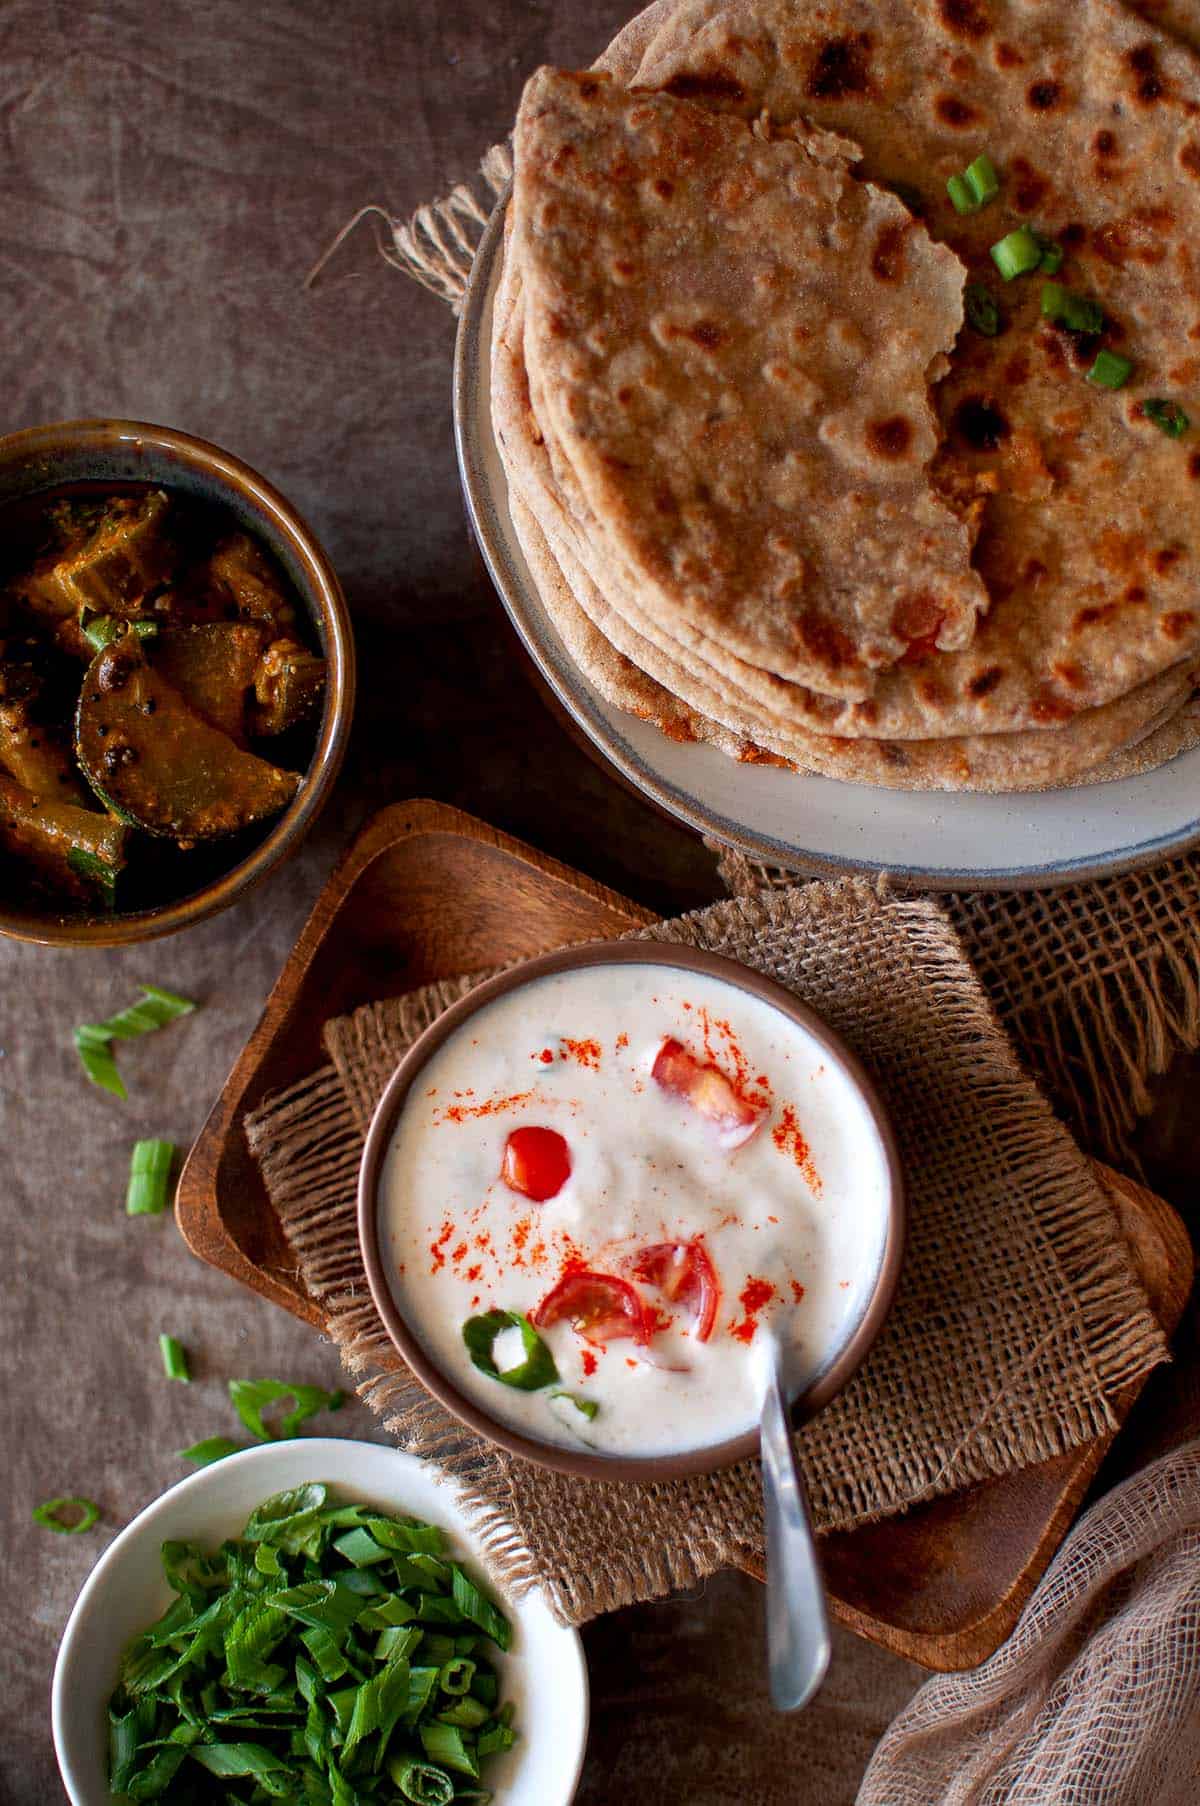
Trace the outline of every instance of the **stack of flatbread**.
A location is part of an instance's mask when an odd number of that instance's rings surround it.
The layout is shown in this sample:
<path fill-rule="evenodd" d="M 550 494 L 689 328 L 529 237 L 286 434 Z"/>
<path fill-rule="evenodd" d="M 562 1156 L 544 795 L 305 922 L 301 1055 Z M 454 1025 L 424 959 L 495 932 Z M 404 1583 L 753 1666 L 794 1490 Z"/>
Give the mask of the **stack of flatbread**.
<path fill-rule="evenodd" d="M 1194 701 L 1200 661 L 1200 64 L 1194 51 L 1113 0 L 673 0 L 650 10 L 595 71 L 538 71 L 522 97 L 493 335 L 493 415 L 514 521 L 542 600 L 581 670 L 610 699 L 679 738 L 708 740 L 733 756 L 899 788 L 1023 790 L 1120 776 L 1164 761 L 1199 739 Z M 989 247 L 1024 224 L 1062 255 L 1052 281 L 1101 309 L 1100 331 L 1080 332 L 1042 313 L 1043 271 L 1002 279 Z M 954 211 L 945 183 L 985 151 L 1000 175 L 1000 194 L 971 214 Z M 1087 378 L 1101 350 L 1130 360 L 1133 374 L 1116 390 Z"/>

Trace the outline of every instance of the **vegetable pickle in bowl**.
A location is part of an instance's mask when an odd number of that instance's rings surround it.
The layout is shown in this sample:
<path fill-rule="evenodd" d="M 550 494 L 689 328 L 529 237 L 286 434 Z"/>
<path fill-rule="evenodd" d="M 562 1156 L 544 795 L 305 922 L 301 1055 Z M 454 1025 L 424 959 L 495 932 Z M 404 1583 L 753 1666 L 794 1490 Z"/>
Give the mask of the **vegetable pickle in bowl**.
<path fill-rule="evenodd" d="M 515 1453 L 574 1474 L 646 1480 L 707 1471 L 754 1453 L 761 1400 L 760 1346 L 768 1335 L 784 1345 L 794 1412 L 809 1416 L 837 1393 L 864 1356 L 888 1310 L 901 1259 L 904 1213 L 899 1158 L 883 1106 L 869 1077 L 833 1032 L 785 988 L 729 960 L 689 947 L 626 942 L 570 948 L 500 974 L 454 1005 L 413 1045 L 384 1094 L 368 1135 L 359 1184 L 360 1237 L 373 1298 L 402 1356 L 427 1387 L 464 1421 Z"/>
<path fill-rule="evenodd" d="M 213 447 L 167 429 L 120 422 L 83 422 L 11 435 L 0 446 L 0 930 L 34 939 L 105 945 L 166 932 L 220 909 L 294 847 L 329 790 L 342 755 L 352 699 L 353 657 L 344 603 L 325 557 L 289 505 L 252 472 Z"/>

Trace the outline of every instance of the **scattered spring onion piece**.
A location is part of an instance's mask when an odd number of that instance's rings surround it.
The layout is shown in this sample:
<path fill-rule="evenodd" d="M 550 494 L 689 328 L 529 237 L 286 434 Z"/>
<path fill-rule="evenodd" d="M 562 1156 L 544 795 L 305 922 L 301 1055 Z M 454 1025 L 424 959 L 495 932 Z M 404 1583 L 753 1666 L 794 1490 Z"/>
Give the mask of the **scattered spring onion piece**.
<path fill-rule="evenodd" d="M 159 1343 L 165 1372 L 167 1379 L 190 1383 L 191 1377 L 186 1352 L 180 1342 L 172 1335 L 164 1333 L 159 1335 Z"/>
<path fill-rule="evenodd" d="M 100 1508 L 93 1501 L 77 1496 L 65 1496 L 49 1500 L 35 1508 L 32 1514 L 33 1521 L 41 1527 L 63 1534 L 79 1534 L 89 1531 L 101 1516 Z M 63 1512 L 79 1514 L 77 1521 L 63 1521 Z"/>
<path fill-rule="evenodd" d="M 955 174 L 948 178 L 946 186 L 948 195 L 956 211 L 962 215 L 975 211 L 977 206 L 974 196 L 963 175 Z"/>
<path fill-rule="evenodd" d="M 1111 390 L 1116 390 L 1122 387 L 1132 374 L 1133 368 L 1131 361 L 1120 355 L 1103 348 L 1098 354 L 1091 368 L 1087 373 L 1087 380 L 1098 386 Z"/>
<path fill-rule="evenodd" d="M 138 638 L 145 640 L 157 636 L 157 624 L 151 621 L 136 621 L 131 623 L 111 616 L 100 616 L 93 619 L 82 629 L 84 637 L 95 652 L 100 652 L 117 639 L 122 637 L 130 627 Z"/>
<path fill-rule="evenodd" d="M 529 1391 L 537 1390 L 559 1379 L 558 1371 L 549 1349 L 527 1317 L 513 1311 L 495 1309 L 468 1319 L 462 1326 L 462 1337 L 473 1365 L 480 1371 L 514 1388 Z M 517 1328 L 520 1333 L 525 1359 L 516 1365 L 503 1370 L 497 1366 L 493 1351 L 496 1339 L 508 1328 Z"/>
<path fill-rule="evenodd" d="M 1063 262 L 1065 254 L 1062 244 L 1039 233 L 1034 232 L 1034 237 L 1041 251 L 1040 268 L 1045 274 L 1052 276 L 1057 274 Z"/>
<path fill-rule="evenodd" d="M 116 1065 L 109 1036 L 99 1025 L 81 1025 L 74 1030 L 75 1046 L 88 1077 L 94 1083 L 123 1100 L 127 1098 L 127 1092 Z"/>
<path fill-rule="evenodd" d="M 961 174 L 951 176 L 947 182 L 947 194 L 958 213 L 970 213 L 978 210 L 996 197 L 1000 190 L 1000 180 L 991 160 L 985 151 L 976 157 Z"/>
<path fill-rule="evenodd" d="M 89 1078 L 121 1099 L 127 1098 L 127 1091 L 117 1069 L 111 1046 L 113 1040 L 131 1039 L 156 1030 L 197 1008 L 194 1002 L 156 986 L 142 985 L 143 999 L 101 1023 L 81 1025 L 74 1030 L 75 1045 Z"/>
<path fill-rule="evenodd" d="M 1180 438 L 1190 427 L 1190 419 L 1186 412 L 1177 402 L 1162 398 L 1148 398 L 1141 403 L 1143 416 L 1150 420 L 1168 437 Z"/>
<path fill-rule="evenodd" d="M 969 325 L 983 336 L 996 337 L 1002 329 L 1000 309 L 994 297 L 983 284 L 972 283 L 967 285 L 964 294 L 965 315 Z"/>
<path fill-rule="evenodd" d="M 230 1398 L 239 1417 L 247 1429 L 262 1442 L 297 1436 L 301 1423 L 320 1412 L 339 1410 L 344 1402 L 344 1395 L 340 1390 L 328 1392 L 321 1388 L 268 1379 L 257 1380 L 235 1379 L 228 1383 Z M 263 1415 L 265 1408 L 284 1400 L 293 1400 L 293 1409 L 281 1417 L 277 1431 L 268 1426 Z"/>
<path fill-rule="evenodd" d="M 489 1798 L 476 1784 L 485 1759 L 515 1742 L 512 1704 L 500 1704 L 500 1681 L 487 1640 L 508 1648 L 509 1623 L 450 1556 L 436 1527 L 379 1515 L 368 1506 L 338 1503 L 323 1484 L 312 1482 L 266 1500 L 252 1513 L 241 1535 L 211 1553 L 181 1541 L 162 1545 L 163 1573 L 177 1597 L 164 1615 L 129 1645 L 109 1708 L 111 1793 L 129 1801 L 166 1798 L 325 1802 L 325 1806 L 449 1806 L 450 1801 Z M 351 1535 L 365 1539 L 375 1553 L 370 1564 L 355 1565 L 344 1548 Z"/>
<path fill-rule="evenodd" d="M 1047 282 L 1042 286 L 1041 301 L 1041 315 L 1072 332 L 1084 335 L 1095 335 L 1104 326 L 1104 315 L 1099 303 L 1090 298 L 1078 296 L 1059 283 Z"/>
<path fill-rule="evenodd" d="M 963 173 L 963 179 L 974 197 L 976 205 L 981 207 L 997 197 L 1000 191 L 1000 179 L 990 158 L 985 151 L 977 156 L 967 167 Z"/>
<path fill-rule="evenodd" d="M 169 1177 L 175 1150 L 171 1142 L 159 1139 L 147 1139 L 136 1142 L 132 1150 L 126 1201 L 127 1215 L 160 1214 L 169 1206 Z"/>
<path fill-rule="evenodd" d="M 1007 281 L 1036 269 L 1041 265 L 1042 249 L 1032 231 L 1027 226 L 1020 226 L 990 247 L 990 254 L 1002 277 Z"/>
<path fill-rule="evenodd" d="M 178 1452 L 178 1458 L 192 1462 L 197 1466 L 206 1466 L 244 1449 L 247 1445 L 222 1436 L 214 1436 L 197 1442 L 187 1449 Z"/>

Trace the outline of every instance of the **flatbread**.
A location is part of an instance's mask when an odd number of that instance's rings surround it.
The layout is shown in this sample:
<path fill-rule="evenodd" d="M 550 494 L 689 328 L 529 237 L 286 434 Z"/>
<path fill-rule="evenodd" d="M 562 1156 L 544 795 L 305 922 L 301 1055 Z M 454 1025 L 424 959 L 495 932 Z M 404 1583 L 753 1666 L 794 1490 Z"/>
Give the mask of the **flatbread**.
<path fill-rule="evenodd" d="M 840 734 L 898 736 L 1047 726 L 1129 691 L 1200 648 L 1196 526 L 1200 457 L 1192 440 L 1167 440 L 1140 411 L 1146 396 L 1169 395 L 1200 414 L 1200 307 L 1194 246 L 1200 239 L 1200 87 L 1195 56 L 1112 0 L 1032 7 L 1009 0 L 836 0 L 814 7 L 781 0 L 682 0 L 649 45 L 636 81 L 751 120 L 765 108 L 781 124 L 801 116 L 862 145 L 862 174 L 916 191 L 927 224 L 1001 300 L 1008 328 L 999 338 L 965 337 L 936 396 L 947 439 L 934 473 L 944 491 L 984 502 L 976 562 L 994 601 L 967 652 L 931 654 L 916 671 L 891 672 L 865 701 L 848 701 L 826 721 Z M 999 283 L 987 247 L 1022 220 L 1064 240 L 1069 250 L 1058 280 L 1101 301 L 1109 322 L 1105 337 L 1136 360 L 1135 379 L 1115 395 L 1082 379 L 1093 352 L 1039 319 L 1040 280 Z M 945 196 L 945 179 L 987 146 L 1005 180 L 1000 199 L 972 216 L 955 215 Z"/>
<path fill-rule="evenodd" d="M 1188 667 L 1163 674 L 1129 696 L 1079 715 L 1057 733 L 1034 732 L 899 743 L 838 739 L 782 724 L 768 725 L 738 709 L 716 673 L 709 684 L 656 652 L 606 600 L 587 540 L 579 535 L 564 503 L 531 404 L 521 361 L 521 275 L 507 258 L 493 313 L 493 416 L 509 486 L 509 510 L 538 592 L 572 658 L 609 701 L 655 724 L 672 739 L 706 741 L 744 762 L 768 760 L 833 777 L 898 789 L 1020 791 L 1068 784 L 1166 727 L 1192 695 L 1195 673 Z M 1174 756 L 1188 740 L 1175 736 L 1160 740 L 1161 758 Z M 1126 775 L 1117 766 L 1103 775 Z"/>
<path fill-rule="evenodd" d="M 608 550 L 631 571 L 646 604 L 678 634 L 703 633 L 755 664 L 836 695 L 869 696 L 875 670 L 895 662 L 933 609 L 939 645 L 966 645 L 987 595 L 971 565 L 972 511 L 938 498 L 927 477 L 939 434 L 927 391 L 961 325 L 962 270 L 954 256 L 931 240 L 895 196 L 852 179 L 844 145 L 826 133 L 781 139 L 666 96 L 634 95 L 597 74 L 540 70 L 528 83 L 515 126 L 514 253 L 524 281 L 526 362 L 544 397 L 544 419 L 571 465 Z"/>

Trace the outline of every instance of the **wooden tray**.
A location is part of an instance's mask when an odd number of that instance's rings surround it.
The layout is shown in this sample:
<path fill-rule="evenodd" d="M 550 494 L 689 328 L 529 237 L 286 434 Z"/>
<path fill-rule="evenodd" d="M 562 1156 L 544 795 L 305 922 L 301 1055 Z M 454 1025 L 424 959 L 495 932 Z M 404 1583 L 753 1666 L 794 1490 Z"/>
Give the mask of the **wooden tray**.
<path fill-rule="evenodd" d="M 531 956 L 571 940 L 612 936 L 652 919 L 640 906 L 456 810 L 419 800 L 384 810 L 359 836 L 329 880 L 183 1169 L 176 1202 L 179 1226 L 193 1253 L 317 1327 L 324 1327 L 319 1311 L 299 1281 L 241 1129 L 245 1115 L 267 1095 L 308 1073 L 322 1057 L 320 1033 L 325 1021 L 372 999 L 401 993 L 438 978 Z M 1115 1432 L 1079 1451 L 967 1489 L 876 1525 L 822 1539 L 833 1614 L 856 1632 L 929 1668 L 950 1670 L 976 1666 L 1006 1638 L 1077 1511 Z M 1161 1322 L 1173 1332 L 1190 1289 L 1193 1257 L 1183 1223 L 1160 1198 L 1104 1167 L 1097 1170 L 1116 1202 L 1139 1271 Z M 1134 1386 L 1114 1400 L 1116 1420 L 1123 1422 L 1140 1388 Z"/>

